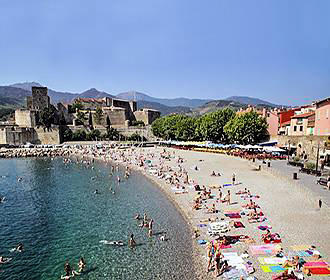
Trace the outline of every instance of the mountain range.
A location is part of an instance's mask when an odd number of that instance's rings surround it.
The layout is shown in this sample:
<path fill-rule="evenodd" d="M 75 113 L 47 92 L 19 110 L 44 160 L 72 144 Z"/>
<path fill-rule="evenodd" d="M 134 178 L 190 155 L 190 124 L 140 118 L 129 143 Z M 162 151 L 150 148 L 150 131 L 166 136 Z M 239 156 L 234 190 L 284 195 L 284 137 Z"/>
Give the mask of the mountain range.
<path fill-rule="evenodd" d="M 254 105 L 264 105 L 268 107 L 276 107 L 276 105 L 266 101 L 255 98 L 243 96 L 233 96 L 220 100 L 200 99 L 178 98 L 156 98 L 141 92 L 133 91 L 125 92 L 114 95 L 92 88 L 81 93 L 62 92 L 49 89 L 47 90 L 53 104 L 56 104 L 60 102 L 66 103 L 70 103 L 76 98 L 80 97 L 85 98 L 101 98 L 103 97 L 116 98 L 128 100 L 136 100 L 138 108 L 149 108 L 159 110 L 164 115 L 174 113 L 197 114 L 201 114 L 219 109 L 220 108 L 228 106 L 233 107 L 234 109 L 246 106 L 247 104 Z M 14 109 L 22 106 L 25 102 L 26 96 L 31 95 L 31 88 L 34 86 L 43 86 L 35 82 L 25 82 L 23 83 L 18 83 L 7 86 L 0 86 L 0 109 Z"/>

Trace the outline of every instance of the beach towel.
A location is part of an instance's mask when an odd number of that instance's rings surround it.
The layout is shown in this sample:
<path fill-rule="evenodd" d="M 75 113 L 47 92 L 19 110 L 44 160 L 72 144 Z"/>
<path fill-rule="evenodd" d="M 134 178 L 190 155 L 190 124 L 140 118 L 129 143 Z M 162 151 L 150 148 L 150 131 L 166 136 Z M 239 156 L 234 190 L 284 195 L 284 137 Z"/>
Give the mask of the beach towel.
<path fill-rule="evenodd" d="M 238 253 L 236 252 L 224 252 L 222 253 L 225 258 L 228 257 L 226 258 L 231 257 L 237 257 L 238 255 Z"/>
<path fill-rule="evenodd" d="M 276 244 L 265 244 L 263 245 L 252 245 L 249 247 L 252 254 L 255 255 L 264 255 L 273 254 L 280 250 L 281 248 L 281 246 Z"/>
<path fill-rule="evenodd" d="M 241 215 L 236 213 L 231 213 L 233 214 L 225 214 L 226 217 L 228 217 L 232 219 L 237 219 L 241 218 Z"/>
<path fill-rule="evenodd" d="M 293 254 L 291 255 L 296 255 L 300 257 L 310 257 L 314 254 L 312 252 L 307 250 L 308 251 L 298 251 L 292 252 Z"/>
<path fill-rule="evenodd" d="M 312 245 L 293 245 L 295 246 L 290 246 L 290 248 L 294 251 L 298 251 L 307 250 L 312 247 L 310 246 Z"/>
<path fill-rule="evenodd" d="M 225 183 L 227 184 L 223 184 L 223 186 L 232 186 L 232 184 L 230 183 Z"/>
<path fill-rule="evenodd" d="M 207 224 L 198 224 L 197 226 L 202 228 L 203 227 L 207 227 Z"/>
<path fill-rule="evenodd" d="M 281 239 L 276 237 L 276 239 L 269 240 L 265 240 L 264 243 L 267 244 L 271 244 L 282 243 Z"/>
<path fill-rule="evenodd" d="M 312 275 L 326 276 L 330 276 L 330 269 L 325 267 L 320 268 L 322 267 L 318 268 L 310 268 L 309 271 Z"/>
<path fill-rule="evenodd" d="M 241 210 L 237 208 L 232 209 L 226 208 L 228 209 L 224 209 L 223 212 L 225 214 L 238 214 L 242 211 Z"/>
<path fill-rule="evenodd" d="M 314 268 L 329 267 L 329 263 L 328 263 L 324 261 L 310 261 L 312 262 L 307 262 L 304 264 L 304 268 Z"/>
<path fill-rule="evenodd" d="M 230 270 L 223 273 L 223 278 L 227 280 L 233 280 L 240 279 L 242 276 L 244 279 L 249 276 L 248 275 L 246 271 L 243 269 L 232 268 Z"/>
<path fill-rule="evenodd" d="M 234 223 L 234 227 L 237 228 L 245 228 L 245 227 L 242 222 L 238 221 L 235 221 Z"/>
<path fill-rule="evenodd" d="M 285 257 L 281 258 L 277 257 L 259 257 L 258 260 L 261 265 L 275 265 L 282 264 L 288 259 Z"/>
<path fill-rule="evenodd" d="M 203 245 L 207 243 L 207 241 L 202 239 L 203 240 L 197 240 L 197 241 L 199 245 Z"/>
<path fill-rule="evenodd" d="M 272 279 L 275 280 L 280 280 L 283 278 L 279 278 L 280 276 L 280 274 L 276 274 L 278 275 L 272 275 Z M 286 278 L 284 279 L 291 280 L 296 280 L 296 278 Z"/>
<path fill-rule="evenodd" d="M 261 268 L 263 271 L 264 272 L 280 272 L 285 270 L 282 266 L 278 265 L 262 265 Z"/>
<path fill-rule="evenodd" d="M 259 228 L 258 229 L 262 230 L 263 231 L 268 229 L 272 229 L 272 227 L 267 225 L 261 225 L 257 227 Z"/>

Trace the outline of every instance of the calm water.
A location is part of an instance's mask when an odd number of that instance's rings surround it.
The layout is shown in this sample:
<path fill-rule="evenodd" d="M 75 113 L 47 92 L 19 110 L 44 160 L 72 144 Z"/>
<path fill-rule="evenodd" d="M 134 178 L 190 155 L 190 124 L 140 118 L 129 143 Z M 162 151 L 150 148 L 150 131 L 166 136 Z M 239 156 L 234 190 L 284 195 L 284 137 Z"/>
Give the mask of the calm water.
<path fill-rule="evenodd" d="M 0 255 L 14 258 L 9 264 L 0 265 L 0 279 L 59 279 L 64 272 L 63 266 L 66 259 L 77 268 L 78 257 L 83 256 L 87 262 L 87 273 L 74 279 L 195 279 L 194 274 L 191 268 L 191 257 L 192 253 L 189 228 L 173 206 L 155 186 L 143 176 L 133 172 L 130 178 L 119 185 L 115 182 L 116 177 L 109 176 L 109 168 L 103 163 L 94 163 L 94 170 L 81 164 L 63 164 L 62 159 L 9 159 L 0 161 L 0 194 L 7 197 L 5 204 L 0 204 Z M 155 220 L 154 230 L 156 234 L 165 230 L 170 240 L 166 242 L 159 241 L 159 236 L 148 239 L 146 229 L 140 229 L 133 217 L 136 212 L 145 212 Z M 126 246 L 116 247 L 99 244 L 100 240 L 126 240 L 132 231 L 135 235 L 138 246 L 133 250 Z M 25 245 L 25 251 L 21 253 L 12 253 L 8 251 L 20 242 Z M 96 188 L 101 192 L 94 196 L 93 192 Z M 110 192 L 109 187 L 115 189 L 115 196 Z M 24 178 L 21 182 L 16 181 L 18 177 Z"/>

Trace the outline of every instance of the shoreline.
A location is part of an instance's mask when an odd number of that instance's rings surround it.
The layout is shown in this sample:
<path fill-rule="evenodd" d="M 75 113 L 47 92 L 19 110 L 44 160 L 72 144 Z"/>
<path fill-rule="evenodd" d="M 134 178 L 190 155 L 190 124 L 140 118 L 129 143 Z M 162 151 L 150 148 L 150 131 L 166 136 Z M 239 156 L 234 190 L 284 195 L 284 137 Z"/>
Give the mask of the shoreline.
<path fill-rule="evenodd" d="M 275 232 L 279 232 L 283 240 L 281 247 L 288 249 L 291 245 L 306 244 L 315 244 L 327 261 L 330 256 L 330 245 L 326 239 L 330 232 L 328 227 L 330 214 L 329 208 L 326 204 L 321 210 L 316 207 L 315 194 L 310 190 L 296 182 L 292 182 L 286 177 L 275 174 L 266 168 L 262 168 L 260 172 L 254 169 L 260 164 L 255 164 L 248 160 L 231 156 L 180 150 L 171 148 L 164 148 L 170 155 L 170 160 L 166 161 L 166 166 L 177 167 L 174 158 L 181 157 L 185 160 L 182 164 L 189 175 L 190 179 L 208 187 L 213 184 L 222 184 L 229 181 L 233 172 L 237 174 L 239 184 L 225 190 L 236 188 L 242 189 L 247 186 L 253 194 L 258 194 L 261 198 L 258 202 L 269 219 L 267 223 L 272 225 Z M 185 220 L 189 228 L 193 231 L 203 218 L 216 218 L 220 214 L 207 214 L 202 210 L 196 211 L 192 210 L 192 200 L 196 193 L 190 190 L 187 194 L 175 194 L 166 181 L 150 174 L 146 165 L 141 167 L 137 166 L 130 156 L 141 156 L 145 159 L 150 157 L 150 153 L 159 154 L 163 148 L 157 146 L 153 148 L 137 148 L 126 150 L 109 150 L 103 155 L 97 154 L 84 154 L 82 150 L 69 153 L 61 157 L 73 156 L 85 159 L 92 159 L 113 165 L 128 166 L 132 170 L 140 173 L 157 186 Z M 198 279 L 215 279 L 212 273 L 206 273 L 206 252 L 205 247 L 198 244 L 191 234 L 192 254 L 192 265 Z M 231 229 L 230 234 L 244 233 L 258 240 L 260 239 L 260 231 L 254 229 L 252 225 L 247 224 L 248 228 L 241 231 Z M 256 271 L 254 275 L 259 279 L 271 279 L 271 274 L 267 276 L 259 269 L 257 260 L 251 257 Z M 221 171 L 222 177 L 210 177 L 211 170 Z M 206 231 L 201 228 L 201 239 L 209 240 L 213 238 L 206 235 Z M 240 251 L 246 250 L 246 246 L 242 248 L 235 245 L 234 249 Z M 191 169 L 198 164 L 199 172 Z M 118 155 L 127 160 L 119 160 Z M 307 279 L 315 279 L 313 276 Z M 218 206 L 223 207 L 223 203 Z"/>

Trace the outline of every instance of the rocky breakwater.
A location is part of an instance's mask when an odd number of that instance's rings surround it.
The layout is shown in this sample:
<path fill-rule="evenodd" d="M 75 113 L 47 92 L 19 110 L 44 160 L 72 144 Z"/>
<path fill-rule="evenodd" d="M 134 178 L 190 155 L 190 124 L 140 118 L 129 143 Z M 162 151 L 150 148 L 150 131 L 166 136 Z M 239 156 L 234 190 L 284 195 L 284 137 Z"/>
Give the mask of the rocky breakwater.
<path fill-rule="evenodd" d="M 70 151 L 62 148 L 20 148 L 8 149 L 4 148 L 0 150 L 0 158 L 9 158 L 30 157 L 49 157 L 66 156 L 70 155 Z"/>

